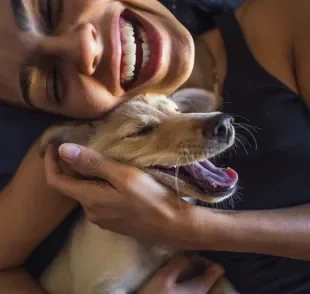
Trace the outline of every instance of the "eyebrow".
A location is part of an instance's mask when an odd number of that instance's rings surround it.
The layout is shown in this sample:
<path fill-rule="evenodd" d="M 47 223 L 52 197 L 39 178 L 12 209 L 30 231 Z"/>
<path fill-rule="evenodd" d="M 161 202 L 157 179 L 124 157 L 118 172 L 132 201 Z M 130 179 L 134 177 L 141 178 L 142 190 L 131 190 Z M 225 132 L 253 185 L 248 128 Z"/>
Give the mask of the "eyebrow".
<path fill-rule="evenodd" d="M 26 32 L 30 30 L 30 22 L 29 15 L 25 7 L 23 0 L 11 0 L 11 6 L 14 18 L 15 23 L 18 29 L 19 29 L 23 32 Z M 33 71 L 30 67 L 25 65 L 21 65 L 20 67 L 19 78 L 19 84 L 22 94 L 22 96 L 27 105 L 33 108 L 34 108 L 34 106 L 31 101 L 30 99 L 30 95 L 31 77 Z"/>
<path fill-rule="evenodd" d="M 23 0 L 11 0 L 11 6 L 13 13 L 14 18 L 16 25 L 19 29 L 23 31 L 27 31 L 30 30 L 30 22 L 29 15 L 25 7 Z"/>
<path fill-rule="evenodd" d="M 21 65 L 19 75 L 19 83 L 22 94 L 22 96 L 27 105 L 31 107 L 32 108 L 34 108 L 34 106 L 31 101 L 30 96 L 31 81 L 31 77 L 33 72 L 33 68 L 29 66 L 25 65 Z"/>

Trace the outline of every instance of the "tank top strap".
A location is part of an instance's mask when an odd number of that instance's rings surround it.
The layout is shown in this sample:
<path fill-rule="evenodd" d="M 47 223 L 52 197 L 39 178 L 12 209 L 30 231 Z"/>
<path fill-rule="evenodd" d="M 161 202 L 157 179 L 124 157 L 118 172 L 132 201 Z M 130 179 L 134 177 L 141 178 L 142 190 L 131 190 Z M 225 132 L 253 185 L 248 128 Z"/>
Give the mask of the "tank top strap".
<path fill-rule="evenodd" d="M 230 93 L 230 96 L 235 96 L 234 100 L 244 97 L 253 97 L 254 93 L 260 93 L 261 98 L 266 91 L 275 91 L 278 93 L 282 92 L 285 93 L 290 92 L 291 96 L 291 99 L 299 99 L 295 93 L 274 76 L 269 73 L 257 60 L 251 51 L 245 39 L 240 25 L 235 15 L 234 11 L 229 11 L 224 14 L 216 18 L 217 27 L 221 34 L 225 47 L 227 62 L 227 72 L 223 87 L 223 93 Z M 242 86 L 241 87 L 239 81 L 243 81 Z M 223 97 L 229 99 L 231 97 Z M 237 88 L 236 85 L 240 85 Z"/>

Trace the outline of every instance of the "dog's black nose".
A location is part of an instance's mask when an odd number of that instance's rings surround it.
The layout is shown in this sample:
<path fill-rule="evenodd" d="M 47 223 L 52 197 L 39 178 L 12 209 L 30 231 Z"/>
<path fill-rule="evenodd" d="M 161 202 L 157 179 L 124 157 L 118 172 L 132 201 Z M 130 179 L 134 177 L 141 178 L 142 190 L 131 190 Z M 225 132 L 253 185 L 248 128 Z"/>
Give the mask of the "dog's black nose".
<path fill-rule="evenodd" d="M 231 134 L 232 126 L 233 121 L 234 121 L 232 116 L 225 114 L 219 114 L 215 116 L 207 119 L 206 119 L 204 123 L 202 132 L 204 137 L 215 137 L 219 139 L 227 140 Z"/>

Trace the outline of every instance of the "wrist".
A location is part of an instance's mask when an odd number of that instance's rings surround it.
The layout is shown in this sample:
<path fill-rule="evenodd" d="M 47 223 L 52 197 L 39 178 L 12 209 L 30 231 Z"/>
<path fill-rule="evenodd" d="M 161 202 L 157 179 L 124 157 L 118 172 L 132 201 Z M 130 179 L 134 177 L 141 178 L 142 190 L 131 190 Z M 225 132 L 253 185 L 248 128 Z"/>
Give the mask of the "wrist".
<path fill-rule="evenodd" d="M 186 216 L 182 222 L 181 232 L 184 237 L 184 243 L 188 250 L 220 250 L 222 251 L 229 250 L 229 246 L 233 243 L 237 243 L 235 233 L 237 223 L 234 214 L 228 213 L 224 211 L 220 211 L 197 206 L 193 206 L 186 212 Z"/>

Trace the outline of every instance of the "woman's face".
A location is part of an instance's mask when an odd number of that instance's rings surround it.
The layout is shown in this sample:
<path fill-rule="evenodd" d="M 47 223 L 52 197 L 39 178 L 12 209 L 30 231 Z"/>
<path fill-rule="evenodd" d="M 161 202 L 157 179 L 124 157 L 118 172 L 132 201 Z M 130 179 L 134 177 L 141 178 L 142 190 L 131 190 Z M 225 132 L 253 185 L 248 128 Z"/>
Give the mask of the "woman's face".
<path fill-rule="evenodd" d="M 194 51 L 192 38 L 182 25 L 156 0 L 0 0 L 0 7 L 0 96 L 22 104 L 26 102 L 36 108 L 73 117 L 90 118 L 97 117 L 122 101 L 144 92 L 153 92 L 169 94 L 182 84 L 189 76 L 193 67 Z"/>

